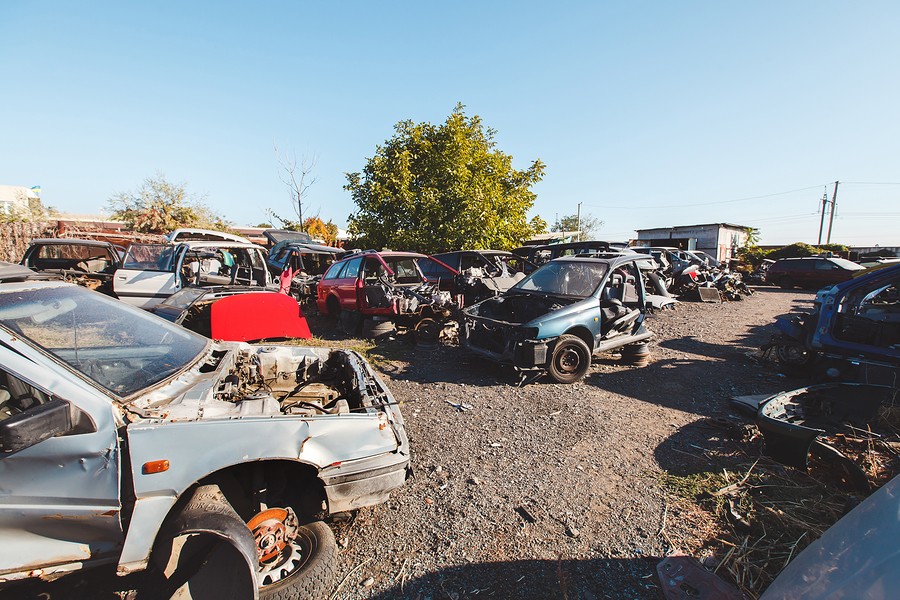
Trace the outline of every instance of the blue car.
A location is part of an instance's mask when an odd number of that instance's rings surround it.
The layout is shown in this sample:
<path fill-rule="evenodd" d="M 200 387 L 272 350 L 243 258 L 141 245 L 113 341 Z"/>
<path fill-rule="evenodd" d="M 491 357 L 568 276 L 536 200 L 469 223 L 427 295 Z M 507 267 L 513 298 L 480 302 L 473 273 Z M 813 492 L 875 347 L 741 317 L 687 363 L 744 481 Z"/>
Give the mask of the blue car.
<path fill-rule="evenodd" d="M 900 367 L 900 264 L 872 269 L 850 280 L 821 289 L 817 294 L 814 313 L 781 317 L 776 323 L 781 335 L 771 344 L 777 351 L 779 360 L 788 367 L 808 367 L 823 358 L 838 359 L 831 368 L 839 370 L 842 362 L 878 364 L 894 368 Z"/>
<path fill-rule="evenodd" d="M 583 378 L 589 370 L 592 355 L 622 348 L 624 355 L 636 364 L 644 364 L 649 356 L 646 342 L 652 335 L 645 327 L 646 297 L 639 266 L 647 257 L 636 253 L 603 257 L 568 257 L 555 259 L 543 266 L 499 296 L 484 301 L 464 309 L 461 343 L 467 350 L 496 362 L 510 365 L 524 375 L 530 372 L 545 372 L 558 383 L 573 383 Z"/>

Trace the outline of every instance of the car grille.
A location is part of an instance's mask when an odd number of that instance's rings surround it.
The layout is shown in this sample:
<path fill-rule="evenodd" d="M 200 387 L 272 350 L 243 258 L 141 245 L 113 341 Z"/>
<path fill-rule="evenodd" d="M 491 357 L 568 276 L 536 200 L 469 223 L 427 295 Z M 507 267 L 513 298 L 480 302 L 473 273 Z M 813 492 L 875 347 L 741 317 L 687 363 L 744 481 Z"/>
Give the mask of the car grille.
<path fill-rule="evenodd" d="M 497 353 L 502 353 L 505 349 L 507 345 L 508 328 L 500 326 L 491 325 L 480 322 L 475 322 L 470 325 L 468 336 L 469 345 Z"/>

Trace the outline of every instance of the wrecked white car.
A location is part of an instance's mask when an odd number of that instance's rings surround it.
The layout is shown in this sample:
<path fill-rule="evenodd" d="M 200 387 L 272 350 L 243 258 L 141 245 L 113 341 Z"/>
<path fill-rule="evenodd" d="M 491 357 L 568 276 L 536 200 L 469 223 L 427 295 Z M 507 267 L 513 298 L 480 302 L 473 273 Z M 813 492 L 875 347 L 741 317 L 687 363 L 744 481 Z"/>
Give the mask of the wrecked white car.
<path fill-rule="evenodd" d="M 131 244 L 113 279 L 114 295 L 124 302 L 142 308 L 149 309 L 185 287 L 191 286 L 201 287 L 231 285 L 269 287 L 273 284 L 266 266 L 264 249 L 252 243 L 229 241 L 189 241 L 176 244 Z"/>
<path fill-rule="evenodd" d="M 330 515 L 385 501 L 391 491 L 403 485 L 409 473 L 409 447 L 401 414 L 388 389 L 360 355 L 350 350 L 216 343 L 154 316 L 94 292 L 62 282 L 30 281 L 0 271 L 0 583 L 33 577 L 54 578 L 63 573 L 105 563 L 117 563 L 120 575 L 150 568 L 155 589 L 167 597 L 184 588 L 205 590 L 212 597 L 319 597 L 331 591 L 337 549 L 332 531 L 322 520 Z"/>

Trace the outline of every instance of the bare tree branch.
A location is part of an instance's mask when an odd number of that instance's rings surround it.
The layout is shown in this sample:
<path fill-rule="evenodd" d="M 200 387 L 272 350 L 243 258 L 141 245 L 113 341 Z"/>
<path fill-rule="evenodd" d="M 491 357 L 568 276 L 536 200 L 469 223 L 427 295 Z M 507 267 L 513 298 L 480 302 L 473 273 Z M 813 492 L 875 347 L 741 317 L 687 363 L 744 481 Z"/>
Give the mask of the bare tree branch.
<path fill-rule="evenodd" d="M 297 156 L 286 149 L 280 152 L 278 146 L 273 142 L 276 158 L 280 166 L 279 179 L 288 187 L 291 200 L 291 206 L 302 228 L 304 220 L 304 206 L 308 190 L 318 179 L 311 174 L 319 160 L 315 154 L 311 157 L 301 156 L 298 162 Z"/>

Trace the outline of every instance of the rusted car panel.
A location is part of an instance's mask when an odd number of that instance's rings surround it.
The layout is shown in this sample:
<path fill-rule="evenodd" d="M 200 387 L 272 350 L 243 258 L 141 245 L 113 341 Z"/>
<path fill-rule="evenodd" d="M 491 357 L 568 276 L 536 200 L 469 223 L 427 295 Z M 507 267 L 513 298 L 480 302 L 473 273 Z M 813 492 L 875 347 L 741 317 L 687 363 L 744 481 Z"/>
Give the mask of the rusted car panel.
<path fill-rule="evenodd" d="M 0 500 L 0 581 L 75 569 L 95 562 L 118 560 L 121 574 L 144 568 L 160 530 L 179 498 L 200 483 L 243 466 L 293 464 L 311 472 L 323 494 L 324 515 L 381 502 L 409 476 L 409 446 L 402 417 L 389 391 L 360 355 L 353 351 L 211 342 L 158 318 L 92 292 L 61 282 L 0 282 Z M 33 428 L 40 407 L 68 406 L 65 423 L 53 437 L 36 439 L 20 448 L 9 445 L 15 425 L 24 423 Z"/>

